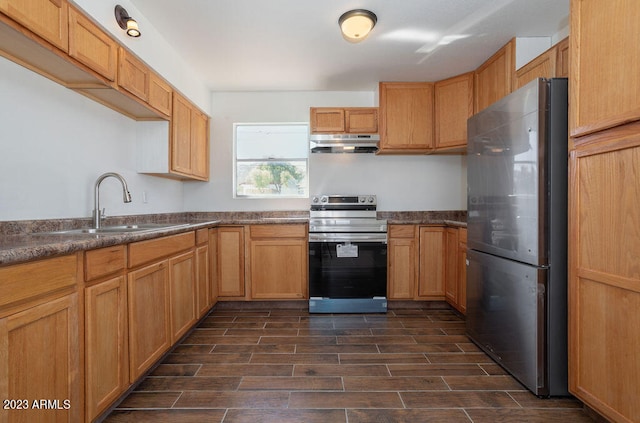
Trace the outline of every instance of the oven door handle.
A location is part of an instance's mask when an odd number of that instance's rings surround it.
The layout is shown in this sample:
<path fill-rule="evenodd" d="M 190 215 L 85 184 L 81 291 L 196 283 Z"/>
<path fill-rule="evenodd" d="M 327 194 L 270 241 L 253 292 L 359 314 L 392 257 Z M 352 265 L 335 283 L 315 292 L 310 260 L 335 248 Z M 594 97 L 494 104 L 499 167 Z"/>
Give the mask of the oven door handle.
<path fill-rule="evenodd" d="M 351 233 L 347 234 L 339 233 L 309 233 L 309 242 L 368 242 L 387 243 L 387 233 L 373 234 L 370 233 L 366 234 L 357 234 Z"/>

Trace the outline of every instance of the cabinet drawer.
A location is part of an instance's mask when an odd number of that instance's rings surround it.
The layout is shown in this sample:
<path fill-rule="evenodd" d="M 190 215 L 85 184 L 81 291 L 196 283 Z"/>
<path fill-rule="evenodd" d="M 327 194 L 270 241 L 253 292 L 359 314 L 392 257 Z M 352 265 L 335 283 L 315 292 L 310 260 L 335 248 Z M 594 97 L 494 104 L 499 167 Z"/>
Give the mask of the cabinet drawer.
<path fill-rule="evenodd" d="M 191 248 L 195 246 L 195 231 L 179 234 L 161 238 L 133 243 L 129 245 L 129 254 L 128 267 L 132 268 L 181 251 Z"/>
<path fill-rule="evenodd" d="M 388 230 L 388 234 L 389 238 L 414 238 L 415 234 L 416 226 L 414 225 L 389 225 Z"/>
<path fill-rule="evenodd" d="M 100 249 L 88 251 L 85 254 L 85 280 L 88 281 L 116 272 L 125 268 L 126 264 L 126 247 L 123 245 L 119 245 Z"/>
<path fill-rule="evenodd" d="M 196 231 L 196 244 L 199 245 L 203 244 L 208 242 L 209 230 L 205 228 L 206 229 L 200 229 Z"/>
<path fill-rule="evenodd" d="M 250 238 L 306 238 L 307 233 L 305 224 L 295 224 L 277 225 L 268 224 L 264 225 L 250 225 Z"/>
<path fill-rule="evenodd" d="M 66 256 L 42 260 L 0 268 L 0 280 L 3 293 L 0 297 L 0 308 L 15 303 L 38 297 L 60 289 L 73 286 L 77 280 L 77 258 L 75 254 Z"/>

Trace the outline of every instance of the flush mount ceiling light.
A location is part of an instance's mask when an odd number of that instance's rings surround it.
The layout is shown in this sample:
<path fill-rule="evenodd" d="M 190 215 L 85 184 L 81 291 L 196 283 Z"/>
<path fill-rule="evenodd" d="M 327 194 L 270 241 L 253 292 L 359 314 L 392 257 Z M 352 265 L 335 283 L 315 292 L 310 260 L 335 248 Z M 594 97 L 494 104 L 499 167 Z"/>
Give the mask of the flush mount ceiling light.
<path fill-rule="evenodd" d="M 122 29 L 126 31 L 127 35 L 134 37 L 140 37 L 141 33 L 137 23 L 134 19 L 130 17 L 127 11 L 121 6 L 117 5 L 115 8 L 115 14 L 116 20 L 118 24 Z"/>
<path fill-rule="evenodd" d="M 373 12 L 363 9 L 356 9 L 347 12 L 341 15 L 338 22 L 343 36 L 348 42 L 356 43 L 364 40 L 375 25 L 377 21 L 377 17 Z"/>

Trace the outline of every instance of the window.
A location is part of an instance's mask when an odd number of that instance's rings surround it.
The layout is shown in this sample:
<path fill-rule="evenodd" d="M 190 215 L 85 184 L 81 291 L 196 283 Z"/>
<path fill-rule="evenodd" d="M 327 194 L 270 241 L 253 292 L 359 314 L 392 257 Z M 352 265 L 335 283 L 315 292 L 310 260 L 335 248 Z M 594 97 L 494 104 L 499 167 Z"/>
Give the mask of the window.
<path fill-rule="evenodd" d="M 234 128 L 235 162 L 234 197 L 243 198 L 277 198 L 308 197 L 308 125 L 297 123 L 255 124 L 245 124 L 235 123 Z"/>

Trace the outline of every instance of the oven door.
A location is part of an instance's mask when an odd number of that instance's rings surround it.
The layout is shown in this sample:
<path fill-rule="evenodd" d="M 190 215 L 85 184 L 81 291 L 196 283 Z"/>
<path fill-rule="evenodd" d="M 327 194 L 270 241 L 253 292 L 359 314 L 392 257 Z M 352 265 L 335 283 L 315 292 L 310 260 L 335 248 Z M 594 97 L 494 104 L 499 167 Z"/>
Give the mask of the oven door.
<path fill-rule="evenodd" d="M 386 233 L 378 234 L 310 234 L 309 247 L 309 297 L 324 298 L 347 299 L 359 298 L 363 299 L 374 298 L 386 298 L 387 282 L 387 250 Z"/>

